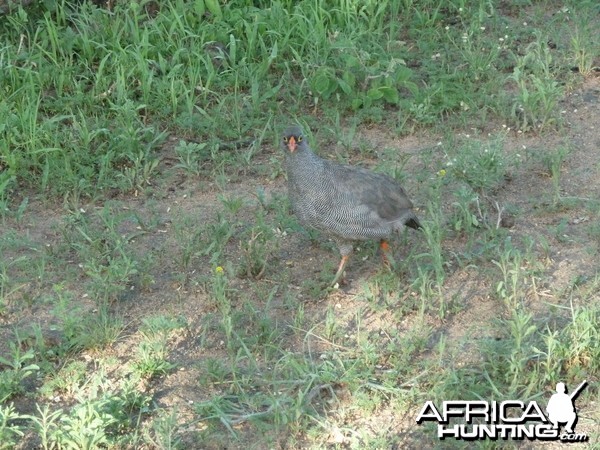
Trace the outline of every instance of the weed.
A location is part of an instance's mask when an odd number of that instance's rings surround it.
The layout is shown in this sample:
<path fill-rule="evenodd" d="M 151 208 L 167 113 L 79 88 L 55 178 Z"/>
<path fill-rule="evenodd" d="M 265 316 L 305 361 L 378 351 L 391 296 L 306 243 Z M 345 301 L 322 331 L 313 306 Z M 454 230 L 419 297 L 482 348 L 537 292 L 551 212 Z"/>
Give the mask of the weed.
<path fill-rule="evenodd" d="M 200 253 L 206 256 L 210 256 L 210 260 L 211 264 L 214 264 L 222 257 L 225 247 L 234 234 L 236 224 L 227 219 L 220 211 L 217 215 L 217 221 L 206 226 L 204 230 L 204 234 L 207 238 L 202 242 L 203 248 Z"/>
<path fill-rule="evenodd" d="M 342 145 L 346 151 L 349 151 L 356 136 L 357 130 L 358 121 L 356 120 L 352 121 L 349 127 L 345 130 L 342 129 L 342 126 L 339 112 L 336 112 L 335 119 L 335 127 L 331 130 L 336 137 L 337 143 Z"/>
<path fill-rule="evenodd" d="M 445 277 L 444 260 L 442 250 L 443 230 L 440 223 L 437 221 L 438 215 L 434 213 L 435 218 L 430 227 L 425 228 L 425 236 L 430 250 L 429 255 L 431 258 L 431 266 L 436 277 L 438 285 L 442 285 Z"/>
<path fill-rule="evenodd" d="M 553 234 L 557 241 L 564 243 L 570 242 L 571 238 L 567 232 L 569 224 L 569 220 L 567 218 L 563 218 L 553 227 Z"/>
<path fill-rule="evenodd" d="M 96 217 L 81 213 L 77 213 L 70 217 L 65 232 L 65 237 L 77 253 L 82 261 L 82 268 L 90 280 L 90 288 L 99 306 L 115 300 L 129 288 L 133 276 L 137 275 L 139 263 L 132 253 L 129 243 L 137 235 L 137 231 L 128 236 L 121 234 L 119 229 L 123 222 L 130 218 L 122 214 L 116 214 L 107 204 Z"/>
<path fill-rule="evenodd" d="M 177 262 L 178 266 L 186 272 L 186 277 L 189 270 L 197 263 L 197 259 L 202 253 L 203 244 L 201 239 L 205 232 L 204 228 L 196 226 L 198 217 L 185 215 L 181 219 L 173 221 L 173 229 L 179 251 L 179 259 Z"/>
<path fill-rule="evenodd" d="M 562 356 L 562 368 L 566 370 L 571 377 L 578 378 L 597 370 L 599 353 L 595 341 L 598 337 L 598 326 L 600 322 L 600 313 L 597 307 L 588 308 L 584 307 L 575 308 L 571 302 L 570 307 L 571 319 L 567 326 L 562 330 L 561 337 L 562 344 L 560 349 L 556 353 Z"/>
<path fill-rule="evenodd" d="M 73 361 L 66 364 L 62 367 L 54 374 L 46 376 L 46 380 L 40 389 L 40 393 L 48 397 L 52 397 L 58 394 L 65 394 L 69 395 L 77 392 L 84 382 L 87 369 L 87 365 L 81 361 Z"/>
<path fill-rule="evenodd" d="M 231 376 L 231 369 L 220 359 L 211 357 L 206 360 L 203 365 L 203 371 L 199 381 L 201 385 L 211 384 L 219 384 L 225 381 L 229 377 Z"/>
<path fill-rule="evenodd" d="M 509 162 L 503 151 L 503 140 L 501 136 L 497 138 L 486 142 L 484 142 L 474 139 L 467 139 L 462 146 L 458 147 L 455 151 L 454 156 L 449 156 L 446 165 L 449 171 L 456 178 L 468 184 L 474 191 L 482 193 L 491 191 L 502 183 L 507 173 Z"/>
<path fill-rule="evenodd" d="M 150 338 L 161 336 L 167 336 L 172 332 L 186 326 L 186 321 L 184 317 L 176 317 L 160 315 L 156 316 L 147 317 L 142 320 L 142 324 L 141 331 L 145 337 Z"/>
<path fill-rule="evenodd" d="M 598 43 L 597 32 L 595 35 L 592 31 L 593 26 L 590 20 L 590 16 L 585 12 L 578 12 L 573 19 L 576 25 L 569 27 L 571 51 L 572 49 L 572 59 L 581 75 L 585 77 L 589 76 L 594 69 L 594 61 L 598 54 Z"/>
<path fill-rule="evenodd" d="M 494 45 L 490 38 L 489 33 L 479 20 L 473 20 L 464 27 L 459 39 L 454 38 L 454 33 L 450 32 L 449 28 L 446 30 L 450 40 L 459 53 L 462 61 L 468 69 L 465 74 L 476 82 L 483 82 L 493 76 L 493 69 L 497 66 L 501 51 L 509 46 L 508 35 L 499 38 L 499 45 Z"/>
<path fill-rule="evenodd" d="M 50 412 L 47 406 L 43 410 L 38 406 L 39 415 L 31 418 L 46 448 L 68 448 L 91 449 L 116 443 L 118 434 L 130 430 L 132 423 L 131 416 L 141 415 L 148 407 L 151 398 L 136 391 L 134 387 L 136 380 L 124 383 L 123 388 L 114 392 L 108 391 L 102 385 L 105 374 L 101 372 L 94 377 L 88 379 L 82 389 L 78 389 L 75 395 L 77 402 L 69 411 L 58 410 Z"/>
<path fill-rule="evenodd" d="M 375 309 L 384 308 L 382 309 L 393 308 L 398 318 L 402 317 L 406 313 L 412 309 L 414 305 L 408 295 L 405 285 L 405 280 L 395 271 L 386 271 L 377 274 L 368 281 L 362 284 L 357 294 L 357 298 L 369 303 L 370 307 Z M 407 260 L 405 264 L 410 264 Z"/>
<path fill-rule="evenodd" d="M 157 159 L 150 159 L 141 150 L 138 154 L 133 156 L 126 167 L 124 167 L 122 176 L 126 181 L 126 185 L 129 189 L 136 190 L 142 190 L 147 186 L 151 185 L 151 179 L 158 166 L 159 160 Z"/>
<path fill-rule="evenodd" d="M 17 284 L 12 280 L 8 270 L 12 264 L 16 264 L 18 261 L 13 261 L 9 264 L 5 264 L 4 262 L 0 262 L 0 315 L 2 315 L 5 311 L 9 305 L 9 302 L 12 296 L 24 287 L 25 285 Z M 16 284 L 16 286 L 12 287 L 11 284 Z"/>
<path fill-rule="evenodd" d="M 79 335 L 77 336 L 76 343 L 84 349 L 88 349 L 103 348 L 117 341 L 124 329 L 124 323 L 121 317 L 113 313 L 111 314 L 106 308 L 102 307 L 97 312 L 90 314 L 83 320 L 80 323 Z"/>
<path fill-rule="evenodd" d="M 332 379 L 340 380 L 340 371 L 343 371 L 343 362 L 323 357 L 318 364 L 287 353 L 277 361 L 267 377 L 261 374 L 248 376 L 247 382 L 256 376 L 263 378 L 262 388 L 258 391 L 249 391 L 245 389 L 231 389 L 230 393 L 223 394 L 196 405 L 196 410 L 202 421 L 216 421 L 224 426 L 233 436 L 237 436 L 236 425 L 248 422 L 267 422 L 277 429 L 299 421 L 307 414 L 313 414 L 317 405 L 320 401 L 321 395 L 335 397 Z"/>
<path fill-rule="evenodd" d="M 337 333 L 338 325 L 334 308 L 330 305 L 327 309 L 324 326 L 324 336 L 330 340 L 334 339 Z"/>
<path fill-rule="evenodd" d="M 476 208 L 480 202 L 478 196 L 470 187 L 462 186 L 457 190 L 453 194 L 457 200 L 451 204 L 454 208 L 454 214 L 452 218 L 453 226 L 454 230 L 458 232 L 464 232 L 468 234 L 472 234 L 477 229 L 481 226 L 480 218 L 477 213 Z"/>
<path fill-rule="evenodd" d="M 116 314 L 111 313 L 105 305 L 100 306 L 96 311 L 84 313 L 85 309 L 73 298 L 73 294 L 60 285 L 53 286 L 58 297 L 51 313 L 61 322 L 58 331 L 64 336 L 64 340 L 56 351 L 59 356 L 74 350 L 101 348 L 116 341 L 124 329 L 123 319 Z"/>
<path fill-rule="evenodd" d="M 176 366 L 168 361 L 167 362 L 168 350 L 167 344 L 164 340 L 157 339 L 150 341 L 142 341 L 139 345 L 136 360 L 133 364 L 133 368 L 138 375 L 142 378 L 151 379 L 169 373 Z"/>
<path fill-rule="evenodd" d="M 0 449 L 9 449 L 14 448 L 24 435 L 23 427 L 15 424 L 15 421 L 26 419 L 29 417 L 18 413 L 15 409 L 13 404 L 3 406 L 5 405 L 0 404 Z"/>
<path fill-rule="evenodd" d="M 180 168 L 189 174 L 199 176 L 202 171 L 202 166 L 209 156 L 207 150 L 206 152 L 207 143 L 202 143 L 188 142 L 181 140 L 175 148 L 175 151 L 179 159 L 179 163 L 174 166 Z"/>
<path fill-rule="evenodd" d="M 560 202 L 561 198 L 560 188 L 562 166 L 570 152 L 570 148 L 566 146 L 561 146 L 556 149 L 543 155 L 543 161 L 552 179 L 553 205 L 554 207 Z"/>
<path fill-rule="evenodd" d="M 56 448 L 56 437 L 59 432 L 59 420 L 64 412 L 60 409 L 53 411 L 51 411 L 48 405 L 45 405 L 43 410 L 38 403 L 36 406 L 38 415 L 32 416 L 30 418 L 37 433 L 40 439 L 42 448 L 48 450 Z"/>
<path fill-rule="evenodd" d="M 256 225 L 244 233 L 241 239 L 240 246 L 242 254 L 242 259 L 241 266 L 239 270 L 239 274 L 248 278 L 259 279 L 263 277 L 271 259 L 277 251 L 279 247 L 279 239 L 280 233 L 276 232 L 271 224 L 266 222 L 266 219 L 262 210 L 257 210 L 255 214 Z"/>
<path fill-rule="evenodd" d="M 109 444 L 109 437 L 107 433 L 107 428 L 117 423 L 116 419 L 112 416 L 103 410 L 106 405 L 106 400 L 98 401 L 87 401 L 83 403 L 78 403 L 70 412 L 70 414 L 65 414 L 60 417 L 60 426 L 56 434 L 56 441 L 62 446 L 69 448 L 92 449 Z"/>
<path fill-rule="evenodd" d="M 517 58 L 517 62 L 509 80 L 515 83 L 517 88 L 517 96 L 512 105 L 511 118 L 519 130 L 526 131 L 534 129 L 540 131 L 549 126 L 557 124 L 559 117 L 556 107 L 564 92 L 562 87 L 552 74 L 552 56 L 547 44 L 543 42 L 542 36 L 538 36 L 536 40 L 527 47 L 525 55 Z"/>
<path fill-rule="evenodd" d="M 27 362 L 35 358 L 34 352 L 31 349 L 23 353 L 18 344 L 11 342 L 9 344 L 11 354 L 10 358 L 0 357 L 0 364 L 6 367 L 0 374 L 0 403 L 4 402 L 11 397 L 20 393 L 24 392 L 24 388 L 21 383 L 26 379 L 30 377 L 39 371 L 39 366 L 35 364 L 27 364 Z"/>
<path fill-rule="evenodd" d="M 165 450 L 175 450 L 183 447 L 183 444 L 177 434 L 179 430 L 177 409 L 169 413 L 164 411 L 160 411 L 157 417 L 153 418 L 150 430 L 146 430 L 144 433 L 144 441 L 153 447 Z"/>
<path fill-rule="evenodd" d="M 499 261 L 492 261 L 500 270 L 503 278 L 496 284 L 496 293 L 502 301 L 503 300 L 508 311 L 512 313 L 521 309 L 525 298 L 525 293 L 523 289 L 524 284 L 527 273 L 524 269 L 524 259 L 522 253 L 517 249 L 513 247 L 510 239 L 505 239 L 503 251 L 499 252 Z"/>
<path fill-rule="evenodd" d="M 168 340 L 172 332 L 185 326 L 186 324 L 184 319 L 164 316 L 155 316 L 144 319 L 140 330 L 142 334 L 143 338 L 138 347 L 138 353 L 133 365 L 133 369 L 140 377 L 149 379 L 163 375 L 173 370 L 175 365 L 167 361 L 168 351 Z"/>
<path fill-rule="evenodd" d="M 232 305 L 231 301 L 234 291 L 229 284 L 229 277 L 222 266 L 216 266 L 213 277 L 212 276 L 211 296 L 221 315 L 221 325 L 225 334 L 227 346 L 231 349 L 234 343 L 233 339 L 236 334 L 234 327 Z"/>

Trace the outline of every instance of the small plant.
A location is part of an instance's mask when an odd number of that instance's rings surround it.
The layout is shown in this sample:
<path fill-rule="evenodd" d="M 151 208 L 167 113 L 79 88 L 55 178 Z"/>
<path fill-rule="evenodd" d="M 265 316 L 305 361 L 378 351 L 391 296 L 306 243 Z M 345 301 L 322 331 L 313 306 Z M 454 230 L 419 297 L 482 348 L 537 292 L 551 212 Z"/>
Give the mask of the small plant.
<path fill-rule="evenodd" d="M 534 358 L 532 354 L 532 347 L 537 343 L 539 338 L 537 325 L 534 321 L 531 313 L 526 312 L 521 308 L 511 311 L 509 319 L 501 319 L 498 324 L 499 329 L 502 330 L 503 339 L 495 342 L 486 340 L 483 347 L 484 359 L 484 376 L 488 377 L 487 388 L 491 390 L 490 395 L 495 392 L 505 398 L 527 398 L 540 390 L 544 383 L 535 371 L 530 371 L 528 366 Z"/>
<path fill-rule="evenodd" d="M 109 445 L 110 441 L 107 429 L 116 423 L 116 419 L 105 411 L 106 400 L 101 400 L 97 401 L 86 401 L 75 405 L 70 412 L 59 417 L 60 425 L 55 438 L 58 443 L 64 448 L 90 450 Z"/>
<path fill-rule="evenodd" d="M 170 372 L 176 366 L 167 360 L 168 352 L 168 339 L 173 332 L 185 326 L 185 321 L 181 318 L 177 318 L 165 316 L 155 316 L 143 320 L 143 324 L 140 330 L 143 338 L 138 347 L 138 354 L 136 360 L 133 365 L 135 371 L 143 378 L 153 378 Z"/>
<path fill-rule="evenodd" d="M 329 306 L 327 309 L 324 326 L 324 335 L 327 339 L 332 340 L 334 339 L 338 329 L 338 326 L 335 311 L 333 307 Z"/>
<path fill-rule="evenodd" d="M 221 359 L 212 357 L 205 360 L 202 366 L 203 370 L 200 378 L 200 382 L 201 386 L 214 383 L 217 384 L 221 383 L 231 376 L 231 370 L 229 366 L 224 363 Z"/>
<path fill-rule="evenodd" d="M 469 139 L 461 146 L 456 149 L 455 156 L 449 158 L 446 164 L 448 170 L 455 178 L 465 182 L 475 191 L 483 193 L 492 190 L 498 186 L 503 182 L 508 169 L 508 162 L 503 150 L 503 142 L 501 138 L 487 141 L 481 141 L 474 139 Z"/>
<path fill-rule="evenodd" d="M 48 375 L 43 385 L 40 389 L 40 393 L 48 397 L 54 397 L 57 393 L 70 395 L 78 391 L 85 380 L 87 365 L 82 361 L 73 361 L 66 364 L 62 367 L 54 374 Z"/>
<path fill-rule="evenodd" d="M 159 160 L 155 158 L 151 158 L 141 150 L 139 153 L 130 157 L 130 160 L 124 168 L 121 176 L 125 180 L 127 188 L 134 190 L 142 190 L 152 184 L 151 180 L 159 164 Z"/>
<path fill-rule="evenodd" d="M 149 430 L 145 430 L 144 435 L 144 441 L 155 448 L 163 450 L 175 450 L 184 448 L 183 444 L 177 434 L 179 429 L 178 420 L 178 413 L 176 409 L 171 412 L 160 410 L 158 416 L 153 419 Z"/>
<path fill-rule="evenodd" d="M 276 430 L 294 423 L 298 424 L 307 414 L 312 415 L 321 399 L 321 394 L 335 398 L 332 380 L 339 380 L 344 377 L 343 368 L 338 366 L 336 358 L 323 353 L 318 363 L 308 359 L 299 358 L 286 352 L 274 365 L 268 376 L 253 373 L 232 382 L 235 387 L 228 393 L 217 395 L 208 400 L 194 405 L 201 421 L 221 423 L 233 436 L 238 436 L 237 424 L 262 422 L 272 424 Z M 263 381 L 261 388 L 257 390 L 247 390 L 248 383 L 253 381 L 259 375 Z M 238 366 L 236 372 L 243 368 Z"/>
<path fill-rule="evenodd" d="M 596 343 L 600 336 L 600 312 L 597 306 L 587 307 L 574 307 L 571 301 L 570 308 L 570 320 L 567 326 L 562 329 L 560 333 L 560 339 L 561 345 L 556 350 L 555 355 L 561 362 L 561 366 L 571 377 L 578 378 L 587 373 L 595 373 L 600 367 L 599 361 L 600 355 L 600 351 Z"/>
<path fill-rule="evenodd" d="M 46 406 L 43 410 L 38 406 L 38 416 L 31 418 L 43 442 L 44 448 L 87 449 L 94 449 L 117 444 L 119 436 L 125 432 L 129 432 L 139 419 L 141 415 L 148 411 L 150 399 L 147 395 L 139 393 L 135 387 L 140 381 L 134 377 L 130 380 L 125 382 L 122 388 L 115 391 L 108 390 L 104 373 L 100 372 L 87 380 L 84 386 L 75 393 L 75 398 L 77 402 L 70 410 L 66 411 L 59 409 L 51 413 Z"/>
<path fill-rule="evenodd" d="M 340 115 L 338 111 L 336 111 L 335 120 L 335 126 L 330 130 L 335 136 L 337 140 L 337 144 L 340 145 L 341 144 L 348 152 L 352 147 L 352 145 L 356 136 L 357 132 L 358 121 L 355 119 L 352 121 L 346 130 L 343 129 L 341 122 Z"/>
<path fill-rule="evenodd" d="M 0 261 L 0 316 L 4 313 L 8 306 L 14 295 L 22 289 L 25 285 L 18 282 L 18 279 L 12 275 L 12 269 L 27 262 L 29 260 L 24 256 L 12 260 L 10 262 Z M 0 246 L 0 252 L 2 249 Z"/>
<path fill-rule="evenodd" d="M 225 249 L 225 247 L 234 234 L 236 224 L 227 219 L 223 214 L 219 213 L 217 215 L 217 221 L 206 226 L 203 233 L 206 237 L 202 242 L 203 248 L 200 253 L 205 256 L 210 256 L 210 260 L 211 264 L 216 263 L 221 257 Z"/>
<path fill-rule="evenodd" d="M 533 129 L 540 131 L 549 126 L 557 123 L 559 115 L 556 109 L 558 102 L 563 96 L 564 90 L 555 78 L 551 72 L 552 64 L 551 52 L 540 35 L 527 48 L 524 56 L 518 57 L 513 73 L 508 79 L 516 84 L 517 90 L 517 95 L 512 104 L 511 117 L 519 130 L 528 131 Z"/>
<path fill-rule="evenodd" d="M 321 99 L 327 100 L 334 95 L 339 99 L 347 99 L 354 110 L 361 108 L 369 108 L 373 105 L 379 103 L 397 104 L 399 100 L 398 86 L 416 90 L 416 85 L 410 80 L 412 73 L 403 60 L 386 56 L 376 65 L 369 64 L 365 59 L 371 56 L 367 53 L 356 53 L 345 51 L 344 47 L 340 45 L 339 52 L 337 48 L 332 53 L 333 66 L 321 66 L 310 77 L 310 87 L 315 96 L 315 104 Z M 345 67 L 341 72 L 337 67 Z"/>
<path fill-rule="evenodd" d="M 580 74 L 585 77 L 589 76 L 594 69 L 594 61 L 598 56 L 598 34 L 593 32 L 594 25 L 589 22 L 594 13 L 589 14 L 585 9 L 576 14 L 573 18 L 575 24 L 569 27 L 571 49 L 573 53 L 572 58 Z"/>
<path fill-rule="evenodd" d="M 232 217 L 235 217 L 244 205 L 243 198 L 239 197 L 227 197 L 223 195 L 219 195 L 219 199 L 222 204 L 225 207 L 226 213 Z"/>
<path fill-rule="evenodd" d="M 574 60 L 577 66 L 577 68 L 580 74 L 586 77 L 590 75 L 594 68 L 594 56 L 593 49 L 589 47 L 587 42 L 583 39 L 585 34 L 580 30 L 582 29 L 576 27 L 571 38 L 571 44 L 574 55 Z"/>
<path fill-rule="evenodd" d="M 23 416 L 16 411 L 13 404 L 4 406 L 0 400 L 0 450 L 5 450 L 14 449 L 24 435 L 22 427 L 13 423 L 16 421 L 29 418 L 28 416 Z"/>
<path fill-rule="evenodd" d="M 125 327 L 123 321 L 122 317 L 115 314 L 111 314 L 107 307 L 101 306 L 96 313 L 88 314 L 84 319 L 80 321 L 80 327 L 78 335 L 75 342 L 84 349 L 96 349 L 103 348 L 113 343 L 118 340 Z"/>
<path fill-rule="evenodd" d="M 431 214 L 431 222 L 425 225 L 424 230 L 429 252 L 424 255 L 419 255 L 419 257 L 427 255 L 429 259 L 430 268 L 434 274 L 438 285 L 441 286 L 445 279 L 444 259 L 442 242 L 444 238 L 444 233 L 442 223 L 442 217 L 440 209 L 435 209 Z M 433 202 L 428 205 L 433 208 Z"/>
<path fill-rule="evenodd" d="M 90 287 L 95 299 L 101 304 L 108 301 L 115 301 L 129 286 L 132 277 L 138 274 L 138 263 L 125 252 L 120 249 L 115 257 L 107 256 L 106 262 L 101 262 L 91 259 L 86 262 L 83 267 L 91 282 Z"/>
<path fill-rule="evenodd" d="M 232 309 L 231 300 L 232 290 L 229 285 L 229 280 L 224 268 L 221 266 L 217 266 L 214 271 L 214 274 L 212 278 L 211 295 L 221 315 L 221 324 L 225 333 L 227 345 L 229 349 L 233 344 L 233 337 L 235 333 L 233 325 Z"/>
<path fill-rule="evenodd" d="M 556 240 L 562 243 L 567 243 L 572 239 L 567 233 L 569 225 L 569 219 L 565 218 L 561 218 L 556 225 L 550 228 L 552 231 Z"/>
<path fill-rule="evenodd" d="M 534 257 L 532 249 L 533 245 L 532 241 L 526 242 L 527 247 L 523 253 L 518 249 L 514 247 L 508 236 L 498 250 L 499 256 L 499 260 L 491 260 L 500 269 L 502 277 L 500 281 L 496 284 L 496 293 L 504 303 L 508 312 L 522 311 L 524 305 L 526 300 L 530 283 L 535 282 L 536 272 L 542 266 L 535 260 L 529 259 Z"/>
<path fill-rule="evenodd" d="M 167 360 L 168 352 L 167 342 L 162 339 L 154 339 L 150 341 L 142 341 L 139 345 L 136 360 L 133 364 L 134 370 L 138 373 L 141 378 L 150 379 L 169 373 L 175 366 Z"/>
<path fill-rule="evenodd" d="M 240 243 L 240 247 L 243 255 L 240 270 L 240 274 L 252 279 L 259 279 L 263 277 L 267 268 L 271 257 L 277 250 L 279 246 L 279 238 L 280 234 L 276 233 L 272 225 L 265 222 L 264 212 L 258 209 L 255 215 L 257 224 L 244 234 Z"/>
<path fill-rule="evenodd" d="M 30 377 L 40 370 L 39 366 L 35 364 L 27 364 L 27 361 L 33 360 L 35 357 L 34 351 L 30 348 L 27 352 L 23 353 L 19 345 L 12 341 L 8 344 L 11 352 L 10 360 L 9 358 L 0 357 L 0 365 L 5 367 L 0 373 L 0 404 L 13 396 L 21 393 L 25 390 L 21 384 L 23 380 Z"/>
<path fill-rule="evenodd" d="M 118 214 L 108 203 L 97 216 L 84 214 L 79 211 L 72 214 L 67 221 L 67 226 L 64 231 L 66 239 L 77 253 L 82 261 L 81 265 L 85 273 L 90 278 L 90 288 L 99 306 L 115 300 L 131 286 L 132 278 L 138 274 L 139 262 L 132 252 L 130 241 L 135 235 L 125 236 L 120 233 L 119 228 L 123 221 L 129 220 L 129 215 Z"/>
<path fill-rule="evenodd" d="M 505 36 L 499 41 L 500 45 L 490 39 L 490 31 L 483 27 L 480 21 L 474 20 L 463 29 L 459 39 L 455 39 L 452 35 L 451 29 L 447 28 L 447 35 L 452 43 L 459 53 L 466 66 L 466 76 L 472 78 L 472 81 L 482 82 L 494 76 L 496 66 L 502 49 L 506 48 L 508 36 Z"/>
<path fill-rule="evenodd" d="M 452 204 L 454 211 L 452 219 L 454 226 L 454 230 L 458 232 L 472 233 L 473 231 L 481 226 L 481 217 L 479 217 L 475 209 L 479 202 L 478 196 L 470 187 L 462 186 L 454 193 L 456 200 Z"/>
<path fill-rule="evenodd" d="M 30 417 L 41 443 L 42 448 L 45 450 L 49 450 L 57 448 L 56 444 L 57 439 L 57 435 L 59 432 L 59 424 L 63 411 L 60 409 L 54 411 L 50 411 L 49 405 L 45 405 L 43 410 L 38 403 L 36 406 L 38 414 Z"/>
<path fill-rule="evenodd" d="M 197 259 L 203 254 L 204 244 L 202 240 L 206 233 L 206 228 L 197 226 L 198 217 L 187 215 L 173 222 L 173 228 L 175 235 L 177 245 L 179 249 L 179 258 L 177 262 L 187 277 L 187 272 L 197 263 Z"/>
<path fill-rule="evenodd" d="M 554 207 L 560 202 L 561 198 L 560 187 L 562 166 L 570 152 L 570 148 L 566 146 L 561 146 L 543 155 L 543 160 L 550 175 L 552 180 L 553 201 Z"/>
<path fill-rule="evenodd" d="M 141 331 L 145 337 L 150 338 L 158 336 L 167 336 L 172 332 L 184 328 L 187 324 L 185 318 L 181 316 L 177 317 L 160 315 L 144 318 L 142 321 Z"/>
<path fill-rule="evenodd" d="M 188 142 L 180 140 L 178 145 L 175 147 L 175 151 L 179 159 L 179 163 L 174 166 L 180 168 L 189 174 L 199 176 L 202 171 L 202 164 L 210 157 L 209 153 L 206 149 L 208 143 L 202 143 Z"/>
<path fill-rule="evenodd" d="M 504 250 L 500 253 L 500 257 L 499 261 L 492 261 L 500 270 L 503 278 L 496 284 L 496 294 L 503 300 L 508 311 L 515 311 L 522 307 L 522 303 L 524 299 L 524 293 L 522 287 L 524 273 L 522 267 L 523 261 L 521 253 L 518 249 L 513 248 L 508 240 Z"/>

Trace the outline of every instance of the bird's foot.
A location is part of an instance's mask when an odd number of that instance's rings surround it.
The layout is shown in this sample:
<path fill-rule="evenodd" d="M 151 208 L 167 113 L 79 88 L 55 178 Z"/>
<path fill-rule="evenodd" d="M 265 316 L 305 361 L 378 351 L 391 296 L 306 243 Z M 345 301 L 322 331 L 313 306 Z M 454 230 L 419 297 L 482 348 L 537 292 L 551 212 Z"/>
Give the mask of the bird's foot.
<path fill-rule="evenodd" d="M 380 243 L 380 248 L 382 252 L 382 259 L 384 266 L 393 271 L 396 267 L 396 263 L 393 257 L 387 241 L 382 239 Z"/>
<path fill-rule="evenodd" d="M 342 270 L 342 271 L 337 273 L 332 281 L 328 286 L 334 289 L 338 289 L 341 285 L 345 284 L 344 271 Z"/>

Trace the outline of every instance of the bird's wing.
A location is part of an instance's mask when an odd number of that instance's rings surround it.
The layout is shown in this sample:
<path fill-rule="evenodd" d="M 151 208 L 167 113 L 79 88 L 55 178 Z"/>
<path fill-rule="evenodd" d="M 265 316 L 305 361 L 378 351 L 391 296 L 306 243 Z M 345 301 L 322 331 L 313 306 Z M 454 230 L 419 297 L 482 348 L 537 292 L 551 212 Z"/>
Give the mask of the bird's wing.
<path fill-rule="evenodd" d="M 326 173 L 331 173 L 333 178 L 332 183 L 336 191 L 355 207 L 360 208 L 366 207 L 373 213 L 377 214 L 382 220 L 392 222 L 405 216 L 414 207 L 404 190 L 397 181 L 384 174 L 372 172 L 363 168 L 340 165 L 326 160 L 326 165 L 330 165 L 330 170 L 326 170 Z"/>

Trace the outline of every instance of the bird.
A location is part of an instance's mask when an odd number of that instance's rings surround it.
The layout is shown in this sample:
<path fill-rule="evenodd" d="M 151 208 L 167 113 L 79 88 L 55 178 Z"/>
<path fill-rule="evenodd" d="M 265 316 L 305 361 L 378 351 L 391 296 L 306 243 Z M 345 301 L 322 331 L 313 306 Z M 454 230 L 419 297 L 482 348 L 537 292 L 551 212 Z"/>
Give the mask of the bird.
<path fill-rule="evenodd" d="M 388 265 L 389 249 L 388 239 L 396 232 L 401 232 L 404 228 L 421 229 L 422 225 L 413 210 L 413 205 L 402 186 L 394 179 L 384 174 L 371 171 L 363 168 L 340 164 L 320 157 L 313 152 L 308 143 L 302 127 L 293 125 L 286 128 L 283 134 L 281 145 L 285 155 L 285 166 L 287 174 L 288 195 L 293 211 L 303 226 L 315 229 L 333 240 L 337 245 L 341 258 L 337 271 L 331 285 L 335 287 L 340 280 L 352 252 L 354 242 L 378 239 L 384 262 Z"/>

